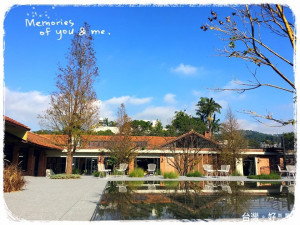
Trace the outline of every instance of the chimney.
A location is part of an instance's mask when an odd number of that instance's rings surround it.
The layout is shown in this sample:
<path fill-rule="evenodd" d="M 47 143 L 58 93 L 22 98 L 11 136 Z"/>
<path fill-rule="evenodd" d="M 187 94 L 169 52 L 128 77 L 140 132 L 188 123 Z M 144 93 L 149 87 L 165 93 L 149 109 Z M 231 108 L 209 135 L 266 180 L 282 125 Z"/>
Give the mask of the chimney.
<path fill-rule="evenodd" d="M 211 132 L 207 131 L 205 131 L 205 137 L 209 139 L 211 138 Z"/>

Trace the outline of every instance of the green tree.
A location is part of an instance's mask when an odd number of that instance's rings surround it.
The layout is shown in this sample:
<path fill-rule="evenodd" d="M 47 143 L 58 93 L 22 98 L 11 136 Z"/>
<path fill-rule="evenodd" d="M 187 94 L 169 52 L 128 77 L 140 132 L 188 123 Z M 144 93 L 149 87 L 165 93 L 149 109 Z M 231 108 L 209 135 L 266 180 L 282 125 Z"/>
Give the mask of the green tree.
<path fill-rule="evenodd" d="M 153 136 L 165 136 L 165 133 L 163 129 L 163 126 L 161 122 L 162 121 L 156 120 L 155 126 L 153 127 L 152 127 L 150 135 Z"/>
<path fill-rule="evenodd" d="M 220 111 L 222 107 L 216 102 L 215 102 L 213 98 L 211 98 L 201 97 L 197 104 L 196 105 L 197 109 L 196 110 L 196 115 L 198 115 L 203 122 L 207 125 L 207 130 L 213 134 L 213 133 L 219 129 L 219 120 L 220 119 L 216 120 L 216 114 L 214 113 L 220 113 Z"/>
<path fill-rule="evenodd" d="M 108 126 L 109 121 L 108 118 L 104 118 L 102 124 L 102 126 Z"/>
<path fill-rule="evenodd" d="M 149 121 L 137 120 L 133 120 L 132 123 L 133 135 L 138 136 L 140 136 L 149 135 L 151 131 L 152 127 L 151 122 Z"/>
<path fill-rule="evenodd" d="M 187 114 L 185 111 L 177 111 L 176 110 L 175 115 L 171 123 L 171 128 L 169 125 L 168 128 L 174 131 L 176 136 L 181 135 L 190 131 L 190 130 L 194 130 L 199 133 L 204 133 L 205 129 L 205 125 L 200 119 Z"/>
<path fill-rule="evenodd" d="M 114 127 L 117 126 L 117 122 L 115 121 L 109 121 L 108 124 L 108 126 Z"/>
<path fill-rule="evenodd" d="M 287 150 L 291 150 L 295 148 L 295 136 L 294 132 L 288 132 L 290 133 L 285 133 L 283 134 L 284 140 L 285 149 Z"/>
<path fill-rule="evenodd" d="M 53 131 L 60 132 L 67 136 L 66 140 L 64 144 L 67 149 L 66 173 L 71 175 L 72 169 L 73 155 L 77 148 L 84 143 L 82 137 L 83 134 L 87 134 L 90 132 L 94 125 L 98 123 L 98 116 L 99 108 L 97 102 L 96 94 L 93 88 L 93 85 L 98 74 L 98 68 L 96 64 L 95 52 L 92 46 L 92 36 L 90 32 L 90 27 L 86 22 L 79 32 L 74 34 L 67 58 L 67 65 L 64 67 L 59 66 L 59 73 L 56 78 L 56 85 L 57 91 L 52 93 L 50 99 L 50 105 L 43 115 L 39 115 L 42 125 Z"/>
<path fill-rule="evenodd" d="M 257 149 L 261 148 L 260 144 L 257 140 L 253 139 L 248 139 L 248 147 L 251 148 Z"/>

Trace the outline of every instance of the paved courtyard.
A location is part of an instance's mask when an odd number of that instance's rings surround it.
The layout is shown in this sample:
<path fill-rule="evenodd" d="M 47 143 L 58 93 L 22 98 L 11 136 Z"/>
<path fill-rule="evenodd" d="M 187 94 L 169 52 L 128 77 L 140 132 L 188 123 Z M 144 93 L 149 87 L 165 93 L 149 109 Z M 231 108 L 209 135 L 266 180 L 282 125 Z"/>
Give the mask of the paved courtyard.
<path fill-rule="evenodd" d="M 44 177 L 34 177 L 26 176 L 25 178 L 27 182 L 23 190 L 18 192 L 4 193 L 4 199 L 7 205 L 7 213 L 11 220 L 45 220 L 82 221 L 89 221 L 94 213 L 97 204 L 106 185 L 107 181 L 112 180 L 163 180 L 162 176 L 153 176 L 142 178 L 116 177 L 104 178 L 99 179 L 92 176 L 83 176 L 79 179 L 64 180 L 48 179 Z M 219 178 L 211 177 L 207 178 L 203 177 L 199 178 L 184 177 L 180 177 L 176 180 L 197 180 L 199 181 L 212 180 L 245 181 L 251 181 L 245 177 L 235 177 Z M 282 179 L 287 181 L 291 179 Z"/>

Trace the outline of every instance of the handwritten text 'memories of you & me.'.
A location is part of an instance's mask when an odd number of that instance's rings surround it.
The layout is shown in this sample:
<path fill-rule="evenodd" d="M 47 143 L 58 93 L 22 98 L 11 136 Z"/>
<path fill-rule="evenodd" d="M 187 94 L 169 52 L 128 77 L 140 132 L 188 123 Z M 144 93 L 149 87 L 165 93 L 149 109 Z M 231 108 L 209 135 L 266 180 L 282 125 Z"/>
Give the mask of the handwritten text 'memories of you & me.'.
<path fill-rule="evenodd" d="M 50 27 L 61 27 L 57 29 L 55 29 L 55 34 L 59 35 L 57 40 L 61 40 L 64 34 L 65 35 L 73 35 L 74 33 L 74 28 L 75 22 L 74 22 L 70 19 L 71 20 L 67 20 L 59 19 L 61 20 L 51 21 L 43 20 L 41 21 L 33 19 L 25 19 L 25 26 L 28 27 L 32 27 L 45 28 L 38 33 L 42 36 L 49 36 L 52 31 Z M 90 31 L 92 35 L 105 35 L 106 31 L 103 29 L 93 30 L 91 29 Z M 110 35 L 110 33 L 107 34 Z"/>

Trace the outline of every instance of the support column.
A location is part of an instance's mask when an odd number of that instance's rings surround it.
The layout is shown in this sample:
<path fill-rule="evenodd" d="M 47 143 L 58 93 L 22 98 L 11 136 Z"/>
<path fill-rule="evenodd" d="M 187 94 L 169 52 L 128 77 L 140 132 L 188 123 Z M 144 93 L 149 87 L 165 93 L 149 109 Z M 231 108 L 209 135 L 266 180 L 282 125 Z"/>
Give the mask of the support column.
<path fill-rule="evenodd" d="M 201 165 L 199 171 L 200 172 L 203 174 L 205 173 L 203 167 L 204 163 L 203 159 L 204 161 L 204 154 L 201 154 Z"/>
<path fill-rule="evenodd" d="M 12 164 L 18 164 L 19 158 L 19 152 L 20 146 L 16 145 L 13 146 L 13 151 Z"/>
<path fill-rule="evenodd" d="M 35 164 L 34 149 L 32 148 L 31 147 L 28 151 L 28 155 L 27 170 L 27 175 L 32 176 L 34 176 L 34 168 Z"/>
<path fill-rule="evenodd" d="M 235 164 L 236 162 L 235 168 L 236 166 L 236 170 L 239 174 L 244 175 L 243 170 L 243 159 L 241 158 L 237 158 Z"/>
<path fill-rule="evenodd" d="M 98 170 L 99 172 L 99 168 L 103 168 L 104 170 L 104 156 L 100 154 L 98 157 Z"/>
<path fill-rule="evenodd" d="M 134 159 L 130 159 L 129 164 L 129 173 L 133 171 L 134 169 L 134 160 L 136 159 L 132 158 Z"/>
<path fill-rule="evenodd" d="M 46 168 L 46 155 L 45 151 L 41 151 L 39 156 L 38 169 L 38 176 L 45 176 Z"/>
<path fill-rule="evenodd" d="M 162 175 L 165 171 L 165 167 L 166 157 L 161 155 L 160 158 L 160 168 Z"/>

